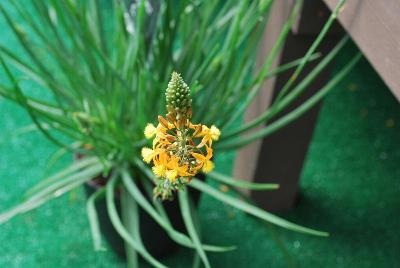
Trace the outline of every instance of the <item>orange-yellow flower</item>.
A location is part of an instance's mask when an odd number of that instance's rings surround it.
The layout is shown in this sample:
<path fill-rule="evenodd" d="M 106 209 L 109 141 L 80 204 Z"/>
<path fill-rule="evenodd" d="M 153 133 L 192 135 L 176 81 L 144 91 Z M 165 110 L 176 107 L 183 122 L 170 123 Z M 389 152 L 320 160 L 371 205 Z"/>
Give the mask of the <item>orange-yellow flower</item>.
<path fill-rule="evenodd" d="M 142 148 L 141 152 L 143 159 L 146 163 L 150 163 L 153 158 L 155 155 L 155 151 L 149 148 L 145 147 L 143 148 Z"/>
<path fill-rule="evenodd" d="M 144 136 L 145 134 L 146 139 L 150 139 L 156 134 L 157 130 L 157 129 L 153 124 L 149 123 L 146 127 L 144 131 Z"/>
<path fill-rule="evenodd" d="M 212 140 L 217 141 L 219 138 L 221 133 L 219 129 L 214 125 L 212 125 L 210 129 L 210 135 L 212 139 Z"/>
<path fill-rule="evenodd" d="M 166 169 L 164 165 L 156 165 L 152 167 L 152 170 L 155 176 L 161 178 L 159 177 L 164 177 L 166 174 Z"/>
<path fill-rule="evenodd" d="M 166 177 L 171 181 L 175 181 L 177 177 L 193 176 L 193 174 L 189 173 L 188 170 L 188 164 L 182 165 L 179 164 L 180 159 L 178 157 L 174 156 L 172 156 L 169 160 L 167 164 L 168 171 L 166 173 Z"/>
<path fill-rule="evenodd" d="M 192 153 L 193 157 L 198 161 L 198 165 L 196 166 L 196 170 L 197 169 L 201 168 L 204 173 L 207 173 L 213 170 L 214 167 L 214 163 L 210 160 L 212 158 L 213 154 L 213 152 L 211 148 L 207 146 L 206 145 L 207 154 L 205 157 L 204 155 L 197 153 Z"/>
<path fill-rule="evenodd" d="M 174 72 L 168 85 L 166 92 L 166 107 L 168 112 L 164 117 L 159 115 L 157 128 L 152 124 L 148 124 L 144 131 L 145 137 L 152 140 L 152 149 L 148 148 L 142 148 L 142 154 L 143 158 L 146 163 L 152 162 L 152 170 L 155 175 L 160 178 L 154 191 L 155 196 L 161 196 L 163 200 L 172 198 L 172 192 L 180 188 L 185 184 L 190 182 L 191 178 L 201 171 L 207 173 L 214 169 L 214 163 L 210 160 L 213 156 L 212 143 L 219 139 L 221 132 L 214 124 L 210 127 L 200 124 L 194 124 L 191 122 L 192 114 L 192 101 L 189 88 L 180 75 Z"/>
<path fill-rule="evenodd" d="M 214 125 L 213 124 L 211 128 L 209 128 L 203 124 L 202 127 L 201 132 L 196 135 L 196 137 L 203 137 L 201 142 L 200 143 L 197 147 L 200 148 L 207 144 L 209 145 L 207 146 L 212 146 L 212 141 L 215 140 L 215 141 L 219 139 L 220 134 L 220 130 Z"/>
<path fill-rule="evenodd" d="M 155 157 L 154 158 L 154 165 L 152 169 L 154 174 L 158 177 L 163 177 L 166 175 L 168 159 L 169 157 L 167 153 L 163 151 L 162 151 Z"/>

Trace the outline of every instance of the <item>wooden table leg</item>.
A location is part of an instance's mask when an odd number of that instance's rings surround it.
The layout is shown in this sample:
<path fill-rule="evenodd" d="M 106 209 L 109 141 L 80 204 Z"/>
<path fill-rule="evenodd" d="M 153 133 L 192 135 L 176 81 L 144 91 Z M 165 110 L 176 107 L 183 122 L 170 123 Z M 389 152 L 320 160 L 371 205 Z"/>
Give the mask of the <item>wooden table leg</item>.
<path fill-rule="evenodd" d="M 260 192 L 254 191 L 250 195 L 262 208 L 272 211 L 280 211 L 292 208 L 295 203 L 298 192 L 298 185 L 303 165 L 321 104 L 318 104 L 312 109 L 295 122 L 287 126 L 276 133 L 266 138 L 259 143 L 238 153 L 234 173 L 235 177 L 248 179 L 258 182 L 280 183 L 280 189 L 275 191 Z M 283 64 L 303 56 L 311 45 L 330 12 L 321 1 L 305 1 L 301 16 L 293 32 L 289 35 L 282 53 L 280 62 Z M 328 67 L 318 76 L 305 93 L 288 109 L 286 113 L 308 98 L 322 87 L 328 80 L 330 76 L 330 68 Z M 333 30 L 334 34 L 328 35 L 317 51 L 325 54 L 330 51 L 337 42 L 341 34 L 340 26 L 336 25 Z M 268 85 L 273 88 L 273 99 L 292 74 L 288 72 L 277 78 L 274 85 Z M 255 113 L 260 113 L 260 105 L 254 105 L 248 110 L 247 117 L 254 117 Z M 319 61 L 308 64 L 298 81 L 300 81 Z M 266 109 L 269 102 L 267 102 L 262 109 Z M 284 8 L 281 4 L 278 8 Z"/>

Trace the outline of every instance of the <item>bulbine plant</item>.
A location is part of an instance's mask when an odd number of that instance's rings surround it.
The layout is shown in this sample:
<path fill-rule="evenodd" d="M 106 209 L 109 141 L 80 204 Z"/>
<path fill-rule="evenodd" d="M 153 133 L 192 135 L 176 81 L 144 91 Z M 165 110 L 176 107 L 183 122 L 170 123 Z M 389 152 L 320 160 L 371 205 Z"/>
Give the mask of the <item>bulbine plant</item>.
<path fill-rule="evenodd" d="M 157 186 L 154 190 L 155 196 L 160 196 L 164 200 L 173 198 L 173 191 L 181 189 L 201 170 L 205 173 L 209 173 L 214 167 L 214 163 L 210 160 L 213 156 L 212 142 L 219 139 L 220 134 L 220 130 L 214 125 L 210 128 L 204 125 L 198 124 L 194 124 L 190 121 L 192 114 L 190 90 L 178 73 L 174 72 L 168 85 L 166 92 L 166 100 L 168 113 L 166 119 L 162 116 L 158 116 L 159 123 L 156 128 L 153 124 L 148 124 L 145 129 L 144 134 L 146 138 L 151 139 L 154 135 L 152 149 L 145 147 L 142 150 L 142 156 L 144 161 L 148 163 L 153 162 L 153 172 L 156 177 L 160 178 Z"/>
<path fill-rule="evenodd" d="M 281 117 L 277 117 L 293 102 L 334 58 L 349 39 L 345 36 L 330 53 L 325 56 L 303 80 L 296 82 L 307 63 L 319 57 L 317 48 L 345 2 L 340 0 L 328 21 L 304 57 L 276 68 L 272 64 L 278 55 L 300 9 L 301 1 L 296 2 L 274 46 L 259 69 L 254 68 L 257 50 L 271 11 L 272 0 L 252 1 L 211 1 L 201 0 L 163 1 L 37 0 L 25 1 L 9 0 L 0 3 L 0 11 L 15 35 L 24 53 L 20 53 L 10 47 L 0 46 L 0 61 L 9 83 L 0 84 L 0 95 L 18 104 L 26 110 L 39 131 L 61 148 L 61 152 L 72 152 L 80 157 L 68 167 L 52 176 L 43 180 L 27 191 L 22 202 L 0 215 L 0 224 L 19 214 L 29 211 L 99 176 L 106 178 L 106 184 L 95 192 L 88 200 L 87 207 L 95 250 L 102 249 L 102 240 L 95 205 L 101 198 L 106 200 L 108 214 L 114 227 L 126 243 L 129 267 L 137 267 L 137 254 L 156 267 L 166 267 L 147 251 L 141 240 L 138 222 L 139 208 L 151 216 L 177 244 L 194 249 L 205 267 L 211 267 L 206 252 L 223 252 L 234 248 L 203 244 L 194 220 L 196 211 L 191 204 L 187 188 L 190 187 L 258 218 L 284 228 L 313 235 L 328 236 L 325 232 L 317 231 L 291 223 L 236 197 L 215 189 L 195 176 L 199 173 L 207 173 L 207 178 L 235 187 L 256 190 L 272 190 L 277 188 L 277 184 L 259 184 L 241 181 L 213 170 L 212 156 L 241 148 L 276 131 L 302 115 L 329 92 L 353 67 L 361 55 L 357 55 L 320 90 L 292 111 Z M 252 121 L 241 124 L 242 114 L 257 94 L 265 80 L 285 71 L 294 72 L 269 108 Z M 187 233 L 174 229 L 168 214 L 164 211 L 163 199 L 178 199 Z M 24 74 L 36 87 L 35 96 L 27 95 L 19 78 Z M 123 217 L 118 213 L 115 194 L 119 188 Z"/>

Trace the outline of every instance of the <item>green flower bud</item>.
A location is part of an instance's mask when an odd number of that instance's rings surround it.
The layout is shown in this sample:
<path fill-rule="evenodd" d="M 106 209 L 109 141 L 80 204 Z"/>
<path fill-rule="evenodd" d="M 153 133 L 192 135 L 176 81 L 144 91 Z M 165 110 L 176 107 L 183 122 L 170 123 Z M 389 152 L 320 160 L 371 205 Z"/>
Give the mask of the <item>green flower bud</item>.
<path fill-rule="evenodd" d="M 191 118 L 191 105 L 192 101 L 190 98 L 190 90 L 188 86 L 184 81 L 181 76 L 181 75 L 176 72 L 173 72 L 166 91 L 166 96 L 167 110 L 178 120 L 185 118 Z"/>

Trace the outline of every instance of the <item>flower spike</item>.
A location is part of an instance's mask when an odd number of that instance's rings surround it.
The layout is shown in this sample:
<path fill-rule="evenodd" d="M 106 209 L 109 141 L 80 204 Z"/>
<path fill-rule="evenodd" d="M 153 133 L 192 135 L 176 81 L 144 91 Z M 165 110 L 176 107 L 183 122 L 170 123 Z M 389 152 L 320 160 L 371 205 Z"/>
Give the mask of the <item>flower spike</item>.
<path fill-rule="evenodd" d="M 190 121 L 192 116 L 192 101 L 189 88 L 182 78 L 180 74 L 173 72 L 170 81 L 166 90 L 166 107 L 168 114 L 164 117 L 159 114 L 158 119 L 159 123 L 157 127 L 151 124 L 147 125 L 144 131 L 146 139 L 153 139 L 153 148 L 151 149 L 146 147 L 142 149 L 142 155 L 144 162 L 153 164 L 152 171 L 159 180 L 158 184 L 154 190 L 154 195 L 164 200 L 173 198 L 173 193 L 178 190 L 191 181 L 192 177 L 201 172 L 208 173 L 214 168 L 214 164 L 211 159 L 213 155 L 212 142 L 218 140 L 220 135 L 220 131 L 214 124 L 210 127 L 200 124 L 194 124 Z"/>

